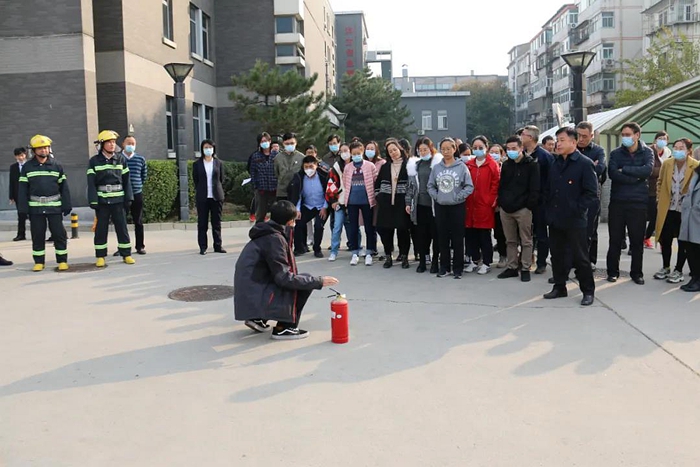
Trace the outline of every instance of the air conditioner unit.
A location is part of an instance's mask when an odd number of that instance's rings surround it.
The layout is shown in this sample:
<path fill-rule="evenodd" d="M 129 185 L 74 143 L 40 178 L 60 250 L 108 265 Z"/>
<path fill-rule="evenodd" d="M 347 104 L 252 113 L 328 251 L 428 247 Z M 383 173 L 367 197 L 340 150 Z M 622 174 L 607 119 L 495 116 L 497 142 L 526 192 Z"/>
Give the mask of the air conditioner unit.
<path fill-rule="evenodd" d="M 606 68 L 611 68 L 615 66 L 615 60 L 613 59 L 605 59 L 603 62 L 603 66 Z"/>
<path fill-rule="evenodd" d="M 420 136 L 424 136 L 426 131 L 421 129 L 417 131 L 417 135 Z"/>

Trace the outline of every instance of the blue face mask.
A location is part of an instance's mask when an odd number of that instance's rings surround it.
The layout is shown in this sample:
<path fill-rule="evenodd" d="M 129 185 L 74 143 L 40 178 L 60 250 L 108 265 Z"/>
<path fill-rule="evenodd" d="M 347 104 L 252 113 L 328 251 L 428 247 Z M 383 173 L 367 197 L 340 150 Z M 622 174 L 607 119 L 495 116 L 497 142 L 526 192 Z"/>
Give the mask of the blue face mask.
<path fill-rule="evenodd" d="M 339 145 L 335 144 L 333 145 L 329 145 L 329 150 L 334 153 L 337 153 L 339 150 Z"/>
<path fill-rule="evenodd" d="M 125 148 L 125 152 L 129 154 L 133 154 L 135 151 L 135 146 L 133 145 L 126 145 Z"/>
<path fill-rule="evenodd" d="M 507 153 L 508 157 L 512 160 L 514 160 L 518 158 L 521 152 L 513 150 L 508 150 Z"/>
<path fill-rule="evenodd" d="M 363 159 L 361 155 L 353 155 L 352 157 L 352 161 L 355 163 L 360 163 L 364 160 Z"/>
<path fill-rule="evenodd" d="M 264 141 L 265 142 L 261 142 L 260 147 L 265 150 L 270 148 L 270 142 Z"/>
<path fill-rule="evenodd" d="M 679 160 L 684 160 L 687 156 L 687 155 L 686 151 L 679 150 L 675 150 L 674 149 L 673 154 L 674 159 Z"/>
<path fill-rule="evenodd" d="M 485 157 L 486 153 L 485 150 L 481 149 L 474 149 L 473 152 L 474 156 L 478 158 L 482 158 Z"/>
<path fill-rule="evenodd" d="M 662 149 L 666 148 L 668 144 L 667 140 L 659 139 L 657 141 L 656 139 L 656 144 L 657 148 Z"/>
<path fill-rule="evenodd" d="M 376 155 L 376 154 L 375 150 L 366 150 L 365 153 L 368 159 L 373 159 Z"/>
<path fill-rule="evenodd" d="M 285 148 L 286 152 L 291 153 L 295 151 L 296 147 L 296 145 L 285 145 Z"/>
<path fill-rule="evenodd" d="M 628 148 L 633 146 L 634 144 L 634 138 L 632 137 L 622 137 L 621 140 L 622 145 Z"/>
<path fill-rule="evenodd" d="M 490 153 L 490 156 L 497 162 L 499 162 L 501 157 L 500 154 L 496 153 Z"/>
<path fill-rule="evenodd" d="M 214 155 L 214 149 L 212 148 L 204 148 L 203 153 L 204 155 L 209 157 Z"/>
<path fill-rule="evenodd" d="M 431 160 L 432 157 L 429 153 L 428 155 L 422 156 L 421 155 L 421 160 L 423 161 L 427 161 Z"/>

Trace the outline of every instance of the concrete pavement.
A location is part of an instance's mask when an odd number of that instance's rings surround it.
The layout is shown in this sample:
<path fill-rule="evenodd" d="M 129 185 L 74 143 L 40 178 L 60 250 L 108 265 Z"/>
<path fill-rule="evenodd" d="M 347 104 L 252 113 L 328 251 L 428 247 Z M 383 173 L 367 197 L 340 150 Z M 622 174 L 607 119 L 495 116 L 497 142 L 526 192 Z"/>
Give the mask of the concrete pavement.
<path fill-rule="evenodd" d="M 614 285 L 599 281 L 596 304 L 586 309 L 577 305 L 581 297 L 572 283 L 569 299 L 542 301 L 548 276 L 533 276 L 533 283 L 496 279 L 497 270 L 486 276 L 466 275 L 462 281 L 416 274 L 414 270 L 351 267 L 345 251 L 336 264 L 306 256 L 299 261 L 301 271 L 337 276 L 350 299 L 351 343 L 331 345 L 328 292 L 315 292 L 302 318 L 302 326 L 312 332 L 309 340 L 277 343 L 232 321 L 232 301 L 185 303 L 168 300 L 168 291 L 188 285 L 231 284 L 236 256 L 247 240 L 247 228 L 224 230 L 224 246 L 230 254 L 198 256 L 195 232 L 177 230 L 146 233 L 147 254 L 130 267 L 110 256 L 106 270 L 87 273 L 31 273 L 30 242 L 11 243 L 12 232 L 0 232 L 0 252 L 16 265 L 0 269 L 0 356 L 0 465 L 15 466 L 490 466 L 697 466 L 700 462 L 700 297 L 650 278 L 662 261 L 658 252 L 645 252 L 646 287 L 637 286 L 625 279 Z M 92 262 L 93 251 L 89 234 L 68 244 L 71 263 Z M 601 226 L 601 263 L 604 268 L 605 226 Z M 116 249 L 116 238 L 110 236 L 110 253 Z M 624 255 L 622 269 L 629 270 L 629 259 Z"/>

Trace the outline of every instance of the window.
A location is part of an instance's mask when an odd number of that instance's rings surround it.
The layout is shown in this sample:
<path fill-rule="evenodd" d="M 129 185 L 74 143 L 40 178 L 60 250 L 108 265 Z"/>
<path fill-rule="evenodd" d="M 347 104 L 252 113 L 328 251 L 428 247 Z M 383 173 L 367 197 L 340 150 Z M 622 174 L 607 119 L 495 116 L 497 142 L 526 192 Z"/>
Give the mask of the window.
<path fill-rule="evenodd" d="M 205 106 L 204 123 L 204 134 L 206 138 L 214 140 L 214 108 L 207 106 Z"/>
<path fill-rule="evenodd" d="M 201 122 L 200 115 L 202 111 L 202 105 L 194 103 L 193 106 L 193 119 L 194 141 L 194 146 L 195 152 L 199 153 L 201 145 L 202 138 L 201 137 Z"/>
<path fill-rule="evenodd" d="M 291 44 L 283 44 L 281 45 L 277 45 L 276 48 L 276 56 L 279 57 L 293 57 L 295 54 L 295 46 Z"/>
<path fill-rule="evenodd" d="M 614 16 L 614 12 L 603 12 L 602 15 L 602 27 L 605 28 L 614 28 L 615 26 Z"/>
<path fill-rule="evenodd" d="M 211 43 L 210 38 L 211 22 L 211 18 L 195 5 L 190 4 L 190 52 L 195 58 L 200 59 L 209 60 L 211 56 Z"/>
<path fill-rule="evenodd" d="M 614 44 L 608 43 L 604 43 L 602 49 L 602 58 L 605 59 L 613 59 L 614 57 Z"/>
<path fill-rule="evenodd" d="M 295 19 L 290 16 L 284 17 L 276 17 L 276 34 L 293 33 L 294 31 L 294 25 Z"/>
<path fill-rule="evenodd" d="M 616 91 L 615 90 L 615 77 L 613 76 L 604 76 L 603 81 L 603 91 L 608 92 Z"/>
<path fill-rule="evenodd" d="M 297 66 L 292 64 L 285 64 L 283 65 L 278 65 L 278 67 L 280 74 L 283 74 L 290 71 L 294 71 L 298 72 L 299 70 Z"/>
<path fill-rule="evenodd" d="M 167 142 L 167 146 L 168 152 L 175 152 L 175 138 L 174 113 L 174 101 L 173 97 L 166 96 L 166 124 Z"/>
<path fill-rule="evenodd" d="M 423 131 L 427 131 L 432 130 L 432 111 L 422 111 L 422 129 Z"/>
<path fill-rule="evenodd" d="M 171 41 L 173 40 L 173 28 L 172 5 L 172 0 L 162 0 L 163 31 L 163 37 Z"/>
<path fill-rule="evenodd" d="M 448 130 L 448 120 L 447 111 L 445 110 L 438 110 L 437 114 L 438 126 L 438 130 Z"/>

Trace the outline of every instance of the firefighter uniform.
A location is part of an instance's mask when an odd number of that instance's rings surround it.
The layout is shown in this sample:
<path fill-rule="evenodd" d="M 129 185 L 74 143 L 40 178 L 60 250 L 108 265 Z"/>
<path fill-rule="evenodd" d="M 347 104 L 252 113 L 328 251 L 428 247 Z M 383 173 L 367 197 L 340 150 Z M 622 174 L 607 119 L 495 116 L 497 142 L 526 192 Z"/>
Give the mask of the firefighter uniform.
<path fill-rule="evenodd" d="M 32 241 L 33 256 L 35 265 L 33 270 L 38 272 L 44 269 L 45 261 L 45 243 L 47 224 L 54 242 L 56 260 L 59 265 L 59 270 L 67 270 L 67 234 L 62 222 L 62 217 L 70 214 L 72 209 L 69 188 L 62 166 L 56 162 L 53 157 L 40 157 L 35 154 L 33 158 L 26 162 L 19 177 L 18 211 L 29 215 Z M 30 148 L 35 149 L 51 146 L 51 139 L 41 135 L 37 135 L 31 139 Z"/>
<path fill-rule="evenodd" d="M 111 157 L 107 157 L 102 150 L 102 145 L 105 141 L 116 140 L 118 136 L 115 132 L 103 131 L 97 139 L 100 146 L 100 152 L 91 158 L 87 172 L 88 184 L 88 198 L 90 205 L 96 212 L 97 224 L 95 229 L 94 242 L 95 251 L 98 266 L 104 266 L 104 259 L 107 255 L 108 245 L 107 241 L 110 219 L 114 225 L 118 241 L 118 249 L 126 264 L 131 264 L 135 262 L 131 256 L 131 244 L 126 222 L 125 209 L 133 200 L 127 161 L 123 154 L 115 152 Z"/>

